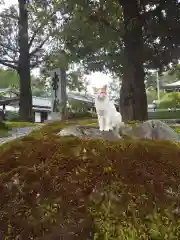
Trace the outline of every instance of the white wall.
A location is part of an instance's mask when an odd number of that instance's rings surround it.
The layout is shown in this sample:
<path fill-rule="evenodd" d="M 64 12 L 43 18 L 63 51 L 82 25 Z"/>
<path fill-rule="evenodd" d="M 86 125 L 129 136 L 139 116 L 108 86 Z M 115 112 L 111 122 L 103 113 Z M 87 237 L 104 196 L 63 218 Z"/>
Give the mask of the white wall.
<path fill-rule="evenodd" d="M 41 113 L 39 112 L 35 112 L 35 122 L 38 122 L 36 123 L 41 122 Z"/>
<path fill-rule="evenodd" d="M 52 118 L 50 111 L 48 114 L 47 120 L 51 120 Z"/>

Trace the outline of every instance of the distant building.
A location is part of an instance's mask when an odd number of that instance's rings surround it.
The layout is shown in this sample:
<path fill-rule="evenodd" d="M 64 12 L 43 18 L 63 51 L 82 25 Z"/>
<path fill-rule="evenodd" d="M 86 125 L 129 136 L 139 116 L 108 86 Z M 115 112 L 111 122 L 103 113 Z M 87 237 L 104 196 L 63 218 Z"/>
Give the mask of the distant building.
<path fill-rule="evenodd" d="M 33 96 L 32 99 L 34 119 L 35 122 L 43 122 L 46 120 L 50 120 L 51 118 L 51 98 L 39 97 Z M 1 109 L 5 110 L 11 107 L 13 109 L 17 111 L 18 110 L 19 102 L 19 97 L 10 97 L 8 93 L 11 90 L 9 89 L 0 89 L 0 96 L 1 94 L 0 101 L 0 105 Z M 69 92 L 68 95 L 68 99 L 70 100 L 74 100 L 82 102 L 84 102 L 92 104 L 92 110 L 94 107 L 94 98 L 93 96 L 88 94 L 86 95 L 80 93 L 74 92 Z"/>
<path fill-rule="evenodd" d="M 163 85 L 162 88 L 163 89 L 167 92 L 169 93 L 170 92 L 180 92 L 180 80 L 169 84 L 167 84 Z"/>

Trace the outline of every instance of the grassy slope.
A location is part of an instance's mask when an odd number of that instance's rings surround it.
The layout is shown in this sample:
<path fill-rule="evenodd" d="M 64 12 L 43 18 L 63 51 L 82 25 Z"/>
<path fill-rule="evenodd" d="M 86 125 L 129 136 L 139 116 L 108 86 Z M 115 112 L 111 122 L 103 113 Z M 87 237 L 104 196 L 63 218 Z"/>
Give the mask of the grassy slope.
<path fill-rule="evenodd" d="M 164 141 L 121 141 L 114 143 L 110 143 L 100 140 L 85 141 L 74 138 L 60 138 L 55 135 L 61 128 L 73 124 L 96 124 L 96 120 L 84 120 L 82 121 L 69 121 L 52 123 L 44 126 L 30 135 L 7 144 L 1 147 L 0 156 L 0 222 L 1 230 L 9 240 L 16 239 L 18 235 L 23 239 L 55 239 L 68 232 L 77 233 L 69 239 L 85 240 L 92 229 L 96 232 L 97 240 L 105 239 L 112 240 L 140 240 L 154 239 L 162 240 L 166 239 L 171 240 L 180 239 L 180 233 L 179 229 L 180 215 L 174 216 L 172 212 L 172 205 L 179 206 L 179 197 L 173 194 L 169 196 L 163 190 L 171 187 L 176 192 L 180 184 L 180 150 L 179 145 Z M 9 225 L 7 229 L 7 217 Z"/>

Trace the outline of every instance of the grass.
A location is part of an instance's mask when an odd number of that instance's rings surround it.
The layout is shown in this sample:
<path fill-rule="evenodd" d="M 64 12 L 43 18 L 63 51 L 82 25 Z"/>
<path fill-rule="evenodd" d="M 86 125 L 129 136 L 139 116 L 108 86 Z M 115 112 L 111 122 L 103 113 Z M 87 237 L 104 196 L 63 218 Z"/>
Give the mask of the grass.
<path fill-rule="evenodd" d="M 158 110 L 155 112 L 148 112 L 148 118 L 151 119 L 180 119 L 180 110 L 174 111 L 167 111 L 169 110 L 163 111 L 158 111 Z"/>
<path fill-rule="evenodd" d="M 3 146 L 3 151 L 0 151 L 0 223 L 2 236 L 6 239 L 34 239 L 38 240 L 53 239 L 61 239 L 85 240 L 91 231 L 95 233 L 94 240 L 157 240 L 180 240 L 180 215 L 174 215 L 172 211 L 179 205 L 179 197 L 178 193 L 180 182 L 180 167 L 179 163 L 180 149 L 179 145 L 165 141 L 128 141 L 108 142 L 100 140 L 84 140 L 72 137 L 64 138 L 55 135 L 61 128 L 73 124 L 94 125 L 95 122 L 85 120 L 81 121 L 74 121 L 58 122 L 47 125 L 30 135 Z M 170 189 L 170 196 L 164 191 Z"/>
<path fill-rule="evenodd" d="M 9 132 L 6 130 L 0 130 L 0 138 L 4 138 L 10 136 Z"/>
<path fill-rule="evenodd" d="M 179 163 L 180 145 L 165 141 L 145 141 L 125 140 L 111 143 L 101 140 L 84 140 L 72 137 L 59 137 L 55 134 L 63 128 L 73 124 L 92 126 L 97 126 L 97 119 L 84 119 L 50 123 L 22 138 L 0 146 L 0 220 L 1 232 L 5 239 L 32 239 L 41 240 L 58 239 L 63 235 L 65 239 L 80 240 L 86 239 L 90 232 L 94 232 L 94 240 L 166 240 L 180 240 L 180 215 L 174 215 L 172 211 L 179 206 L 180 167 Z M 171 195 L 166 194 L 165 189 L 171 189 Z M 10 127 L 16 127 L 19 123 L 12 123 Z M 179 133 L 180 127 L 173 127 Z M 74 234 L 68 237 L 69 233 Z"/>
<path fill-rule="evenodd" d="M 24 122 L 5 122 L 9 128 L 16 128 L 31 127 L 41 125 L 38 123 Z"/>

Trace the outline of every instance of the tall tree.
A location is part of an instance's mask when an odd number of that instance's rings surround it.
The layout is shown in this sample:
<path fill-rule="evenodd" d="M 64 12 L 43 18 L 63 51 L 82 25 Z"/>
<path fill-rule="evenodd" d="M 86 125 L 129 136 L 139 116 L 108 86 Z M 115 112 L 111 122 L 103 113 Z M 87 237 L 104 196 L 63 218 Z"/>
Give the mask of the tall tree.
<path fill-rule="evenodd" d="M 124 26 L 124 34 L 123 39 L 125 47 L 123 67 L 123 75 L 122 82 L 120 103 L 122 115 L 124 121 L 133 120 L 147 120 L 147 100 L 144 81 L 144 69 L 143 65 L 144 61 L 144 50 L 143 52 L 144 45 L 142 29 L 142 22 L 140 13 L 141 11 L 139 1 L 135 0 L 134 1 L 130 0 L 119 0 L 123 10 Z"/>
<path fill-rule="evenodd" d="M 19 110 L 20 116 L 22 120 L 31 121 L 32 119 L 32 101 L 31 82 L 30 65 L 29 44 L 28 39 L 29 41 L 28 32 L 28 13 L 26 3 L 26 1 L 22 0 L 18 0 L 19 6 L 19 51 L 20 51 L 18 67 L 18 71 L 20 79 L 20 106 Z"/>
<path fill-rule="evenodd" d="M 14 6 L 4 10 L 0 14 L 0 57 L 0 64 L 6 66 L 15 70 L 18 72 L 20 81 L 20 116 L 22 120 L 28 121 L 32 121 L 32 104 L 31 81 L 30 70 L 35 67 L 39 66 L 44 56 L 42 50 L 52 33 L 52 23 L 50 28 L 48 23 L 54 21 L 54 17 L 55 13 L 51 8 L 47 10 L 49 14 L 42 18 L 44 11 L 42 7 L 40 8 L 36 1 L 31 2 L 23 0 L 18 0 L 18 9 Z"/>
<path fill-rule="evenodd" d="M 61 39 L 64 38 L 64 46 L 67 50 L 67 54 L 72 57 L 73 61 L 81 62 L 88 70 L 98 70 L 102 71 L 107 69 L 119 76 L 123 73 L 121 97 L 122 95 L 121 104 L 123 111 L 123 118 L 126 120 L 145 120 L 147 117 L 147 104 L 144 80 L 145 77 L 144 68 L 154 68 L 162 71 L 164 67 L 167 67 L 170 61 L 178 58 L 179 54 L 178 48 L 179 44 L 177 33 L 179 28 L 180 13 L 179 2 L 176 0 L 170 2 L 167 0 L 163 1 L 159 0 L 153 1 L 139 0 L 124 0 L 114 2 L 107 0 L 105 1 L 79 1 L 75 3 L 72 1 L 68 1 L 65 8 L 67 13 L 63 26 L 63 33 L 61 26 L 60 35 Z"/>

